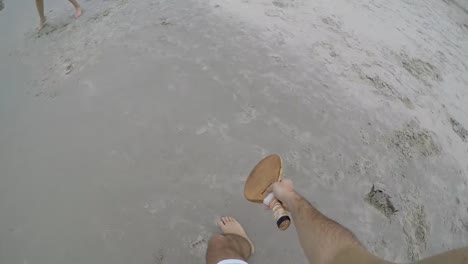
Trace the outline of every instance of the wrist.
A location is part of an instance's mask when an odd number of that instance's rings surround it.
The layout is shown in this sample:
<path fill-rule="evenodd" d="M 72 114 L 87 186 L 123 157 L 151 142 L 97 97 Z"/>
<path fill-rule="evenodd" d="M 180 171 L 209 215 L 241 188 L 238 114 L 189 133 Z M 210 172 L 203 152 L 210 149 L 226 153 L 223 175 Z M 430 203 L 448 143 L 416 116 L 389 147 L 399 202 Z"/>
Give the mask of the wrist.
<path fill-rule="evenodd" d="M 284 204 L 285 202 L 288 206 L 289 207 L 293 207 L 301 198 L 301 197 L 296 191 L 292 191 L 286 195 L 285 196 L 283 200 L 284 200 Z"/>

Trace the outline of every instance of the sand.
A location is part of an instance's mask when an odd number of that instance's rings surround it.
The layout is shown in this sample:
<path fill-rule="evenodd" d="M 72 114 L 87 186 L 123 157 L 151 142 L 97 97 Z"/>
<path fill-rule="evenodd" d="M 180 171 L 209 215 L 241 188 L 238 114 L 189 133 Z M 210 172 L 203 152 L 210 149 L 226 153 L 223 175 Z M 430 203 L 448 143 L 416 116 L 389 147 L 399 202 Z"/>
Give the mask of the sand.
<path fill-rule="evenodd" d="M 73 8 L 67 1 L 46 0 L 47 27 L 36 34 L 38 19 L 33 1 L 6 1 L 0 19 L 0 263 L 16 264 L 131 263 L 203 263 L 207 240 L 217 230 L 213 221 L 219 215 L 233 215 L 243 224 L 257 248 L 251 263 L 305 263 L 293 228 L 285 232 L 276 231 L 271 214 L 242 198 L 243 183 L 249 171 L 265 154 L 278 153 L 284 158 L 284 176 L 293 179 L 299 191 L 326 214 L 351 229 L 370 251 L 390 261 L 407 262 L 468 244 L 468 32 L 467 1 L 397 1 L 367 0 L 362 1 L 240 0 L 81 1 L 85 13 L 77 20 L 73 20 Z"/>

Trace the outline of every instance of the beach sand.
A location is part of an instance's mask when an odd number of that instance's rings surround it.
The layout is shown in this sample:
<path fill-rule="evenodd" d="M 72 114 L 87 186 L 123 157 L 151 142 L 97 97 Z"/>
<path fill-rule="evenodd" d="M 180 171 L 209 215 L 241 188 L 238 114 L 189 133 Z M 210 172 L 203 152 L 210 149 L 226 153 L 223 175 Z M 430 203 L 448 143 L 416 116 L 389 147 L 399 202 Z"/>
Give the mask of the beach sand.
<path fill-rule="evenodd" d="M 38 20 L 33 1 L 6 1 L 0 19 L 0 263 L 10 264 L 137 263 L 203 263 L 207 242 L 211 234 L 218 232 L 214 222 L 218 215 L 236 216 L 257 246 L 250 263 L 306 263 L 293 228 L 283 232 L 277 230 L 271 213 L 243 199 L 243 185 L 249 172 L 262 157 L 270 153 L 278 153 L 284 158 L 284 176 L 293 180 L 299 192 L 327 215 L 351 229 L 370 251 L 390 261 L 406 262 L 468 245 L 468 18 L 466 1 L 402 1 L 366 0 L 362 1 L 236 0 L 81 1 L 85 13 L 77 20 L 73 19 L 73 8 L 67 1 L 55 0 L 45 1 L 48 24 L 40 33 L 36 32 Z"/>

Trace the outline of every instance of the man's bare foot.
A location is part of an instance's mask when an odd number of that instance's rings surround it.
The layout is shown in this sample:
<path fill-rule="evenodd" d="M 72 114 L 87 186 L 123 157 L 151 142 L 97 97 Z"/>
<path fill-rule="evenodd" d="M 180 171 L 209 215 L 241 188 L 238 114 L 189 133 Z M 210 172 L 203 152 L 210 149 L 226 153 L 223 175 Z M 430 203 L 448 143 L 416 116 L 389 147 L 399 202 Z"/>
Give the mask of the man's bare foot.
<path fill-rule="evenodd" d="M 79 8 L 76 8 L 75 13 L 75 19 L 79 18 L 82 14 L 82 10 L 81 7 L 77 7 Z"/>
<path fill-rule="evenodd" d="M 254 248 L 253 244 L 247 235 L 245 231 L 238 221 L 231 217 L 221 217 L 221 218 L 217 220 L 217 224 L 223 232 L 225 234 L 233 234 L 238 235 L 246 239 L 250 243 L 251 249 L 251 254 L 255 253 L 254 252 Z"/>

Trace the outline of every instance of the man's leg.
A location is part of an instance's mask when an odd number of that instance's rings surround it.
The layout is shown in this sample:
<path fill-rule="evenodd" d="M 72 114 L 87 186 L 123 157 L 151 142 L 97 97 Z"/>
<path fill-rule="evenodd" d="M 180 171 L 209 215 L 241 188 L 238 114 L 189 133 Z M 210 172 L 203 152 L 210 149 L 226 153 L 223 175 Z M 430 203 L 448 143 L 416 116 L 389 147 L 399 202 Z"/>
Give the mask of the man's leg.
<path fill-rule="evenodd" d="M 253 245 L 240 224 L 232 217 L 223 217 L 216 222 L 223 232 L 223 235 L 215 235 L 209 240 L 206 258 L 206 264 L 216 264 L 224 260 L 234 259 L 246 261 L 254 251 Z"/>
<path fill-rule="evenodd" d="M 417 264 L 438 264 L 442 263 L 459 264 L 468 264 L 468 247 L 464 248 L 462 248 L 443 253 L 417 262 Z"/>
<path fill-rule="evenodd" d="M 75 18 L 77 18 L 81 16 L 82 12 L 82 10 L 80 6 L 76 0 L 69 0 L 69 1 L 75 8 Z"/>
<path fill-rule="evenodd" d="M 295 191 L 291 181 L 285 179 L 280 182 L 274 183 L 272 187 L 275 197 L 282 202 L 285 207 L 290 211 L 295 225 L 299 240 L 304 252 L 310 263 L 317 264 L 346 264 L 350 263 L 369 264 L 380 264 L 385 262 L 369 253 L 361 244 L 357 239 L 353 233 L 343 226 L 324 215 L 305 199 Z"/>
<path fill-rule="evenodd" d="M 45 26 L 46 20 L 44 13 L 44 5 L 43 0 L 36 0 L 36 5 L 38 13 L 40 18 L 40 22 L 39 29 L 40 30 Z"/>

